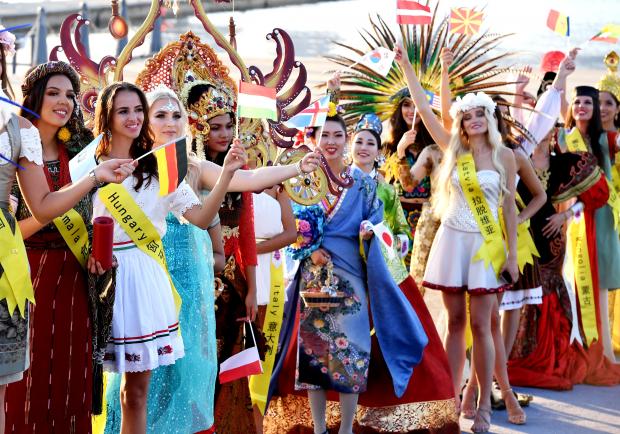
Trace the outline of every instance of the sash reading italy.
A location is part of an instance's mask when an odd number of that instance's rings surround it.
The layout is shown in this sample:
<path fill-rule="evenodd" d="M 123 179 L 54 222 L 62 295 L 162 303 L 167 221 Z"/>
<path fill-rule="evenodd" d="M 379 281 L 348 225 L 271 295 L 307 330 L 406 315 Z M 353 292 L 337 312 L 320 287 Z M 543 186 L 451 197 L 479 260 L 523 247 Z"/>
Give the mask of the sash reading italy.
<path fill-rule="evenodd" d="M 148 255 L 160 265 L 168 277 L 171 287 L 178 315 L 181 305 L 181 299 L 168 272 L 162 241 L 156 229 L 146 215 L 124 187 L 119 184 L 110 184 L 98 190 L 98 196 L 109 212 L 135 244 L 137 248 Z"/>
<path fill-rule="evenodd" d="M 54 219 L 53 222 L 68 246 L 82 267 L 85 269 L 89 253 L 90 247 L 88 232 L 84 221 L 78 212 L 74 209 L 70 209 L 67 213 Z"/>
<path fill-rule="evenodd" d="M 568 234 L 568 245 L 567 254 L 569 257 L 569 261 L 573 266 L 577 292 L 579 300 L 580 315 L 582 320 L 583 327 L 587 343 L 598 338 L 598 332 L 596 324 L 596 310 L 593 293 L 594 289 L 587 245 L 587 238 L 585 218 L 581 217 L 568 225 L 567 236 Z M 588 149 L 578 129 L 574 127 L 566 136 L 566 143 L 567 147 L 570 152 L 588 152 Z M 618 198 L 615 192 L 615 189 L 607 180 L 610 194 L 608 204 L 612 207 L 612 211 L 616 214 L 616 206 L 611 204 L 618 202 Z M 617 215 L 614 215 L 614 225 L 616 226 Z"/>
<path fill-rule="evenodd" d="M 460 184 L 466 200 L 483 237 L 484 241 L 472 261 L 483 260 L 486 266 L 491 265 L 498 276 L 506 258 L 501 228 L 494 217 L 478 182 L 474 159 L 470 152 L 459 157 L 457 161 L 457 169 Z"/>
<path fill-rule="evenodd" d="M 249 382 L 252 403 L 258 406 L 261 414 L 265 414 L 266 401 L 277 350 L 282 322 L 284 303 L 284 290 L 283 267 L 281 252 L 277 251 L 272 253 L 271 257 L 270 272 L 270 295 L 263 327 L 263 332 L 266 339 L 267 346 L 262 374 L 251 376 Z"/>
<path fill-rule="evenodd" d="M 0 264 L 2 265 L 3 271 L 0 281 L 0 300 L 6 299 L 9 314 L 13 315 L 15 308 L 17 307 L 21 316 L 24 317 L 26 309 L 26 301 L 35 302 L 28 261 L 26 251 L 18 224 L 15 224 L 15 233 L 12 233 L 11 228 L 1 209 L 0 210 L 0 247 Z"/>

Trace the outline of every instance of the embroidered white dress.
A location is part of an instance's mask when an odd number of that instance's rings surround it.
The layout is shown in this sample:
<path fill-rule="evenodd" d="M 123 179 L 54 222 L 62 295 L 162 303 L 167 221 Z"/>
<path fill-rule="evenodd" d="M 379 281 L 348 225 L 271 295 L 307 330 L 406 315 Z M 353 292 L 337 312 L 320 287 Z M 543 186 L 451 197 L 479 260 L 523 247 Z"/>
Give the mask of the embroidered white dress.
<path fill-rule="evenodd" d="M 257 242 L 274 237 L 283 231 L 283 227 L 281 219 L 281 208 L 279 202 L 267 193 L 261 193 L 259 194 L 253 194 L 254 216 L 254 223 L 256 238 Z M 257 289 L 257 297 L 258 305 L 267 305 L 269 301 L 271 286 L 271 259 L 275 252 L 271 252 L 257 255 L 256 281 Z"/>
<path fill-rule="evenodd" d="M 115 220 L 114 229 L 114 253 L 118 262 L 112 324 L 112 336 L 108 343 L 104 360 L 104 368 L 111 372 L 135 372 L 153 370 L 159 366 L 172 364 L 184 355 L 184 347 L 179 328 L 179 322 L 172 291 L 167 274 L 155 260 L 137 248 L 119 224 Z M 179 219 L 190 208 L 201 205 L 199 199 L 185 182 L 181 183 L 176 191 L 164 197 L 159 197 L 159 183 L 154 177 L 148 186 L 146 181 L 137 193 L 133 187 L 136 178 L 130 176 L 122 184 L 147 216 L 162 238 L 166 232 L 166 217 L 170 211 Z M 93 218 L 101 216 L 111 216 L 96 194 L 93 201 Z"/>

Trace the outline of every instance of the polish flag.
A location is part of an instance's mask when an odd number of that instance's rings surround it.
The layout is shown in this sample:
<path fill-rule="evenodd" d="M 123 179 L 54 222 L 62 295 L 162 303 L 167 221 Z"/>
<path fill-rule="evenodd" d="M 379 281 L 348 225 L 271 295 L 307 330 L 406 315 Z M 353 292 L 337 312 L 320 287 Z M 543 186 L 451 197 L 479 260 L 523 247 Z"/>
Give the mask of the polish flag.
<path fill-rule="evenodd" d="M 417 2 L 409 0 L 397 0 L 397 23 L 401 25 L 421 25 L 430 24 L 432 19 L 431 11 L 429 6 L 425 6 Z"/>
<path fill-rule="evenodd" d="M 220 384 L 222 384 L 252 375 L 262 374 L 263 372 L 262 366 L 257 348 L 254 346 L 238 353 L 230 357 L 220 364 L 220 369 L 219 378 Z"/>

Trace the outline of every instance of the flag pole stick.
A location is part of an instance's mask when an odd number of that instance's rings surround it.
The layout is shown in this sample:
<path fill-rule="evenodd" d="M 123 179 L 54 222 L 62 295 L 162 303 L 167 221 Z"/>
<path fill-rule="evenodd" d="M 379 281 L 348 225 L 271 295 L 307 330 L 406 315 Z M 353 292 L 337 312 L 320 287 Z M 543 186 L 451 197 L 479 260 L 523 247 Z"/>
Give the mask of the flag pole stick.
<path fill-rule="evenodd" d="M 247 322 L 249 326 L 253 341 L 256 348 L 258 350 L 257 344 L 253 330 L 252 324 L 250 320 L 248 318 Z M 259 364 L 261 369 L 261 373 L 263 372 L 262 363 L 259 357 Z"/>
<path fill-rule="evenodd" d="M 186 138 L 186 136 L 184 137 L 180 137 L 162 145 L 156 147 L 152 149 L 146 153 L 133 160 L 135 162 L 136 162 L 153 153 L 157 151 L 173 144 L 182 139 Z"/>

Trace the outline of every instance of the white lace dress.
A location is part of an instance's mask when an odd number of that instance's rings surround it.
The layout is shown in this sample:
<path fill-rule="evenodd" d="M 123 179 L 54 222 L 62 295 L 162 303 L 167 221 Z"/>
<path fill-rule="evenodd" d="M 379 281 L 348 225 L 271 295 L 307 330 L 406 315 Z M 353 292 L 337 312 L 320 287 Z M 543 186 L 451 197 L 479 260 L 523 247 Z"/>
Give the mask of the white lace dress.
<path fill-rule="evenodd" d="M 267 193 L 262 193 L 258 194 L 253 194 L 254 218 L 255 234 L 257 242 L 274 237 L 283 232 L 283 227 L 281 219 L 281 210 L 280 203 Z M 261 254 L 257 256 L 256 280 L 258 305 L 267 305 L 269 301 L 271 286 L 271 265 L 272 257 L 276 252 Z M 283 256 L 282 252 L 278 251 L 277 255 Z"/>
<path fill-rule="evenodd" d="M 472 295 L 502 292 L 507 289 L 510 285 L 502 279 L 497 278 L 491 265 L 486 266 L 483 260 L 472 261 L 483 242 L 483 237 L 467 203 L 459 182 L 456 169 L 451 179 L 451 190 L 450 205 L 442 217 L 442 221 L 431 248 L 423 281 L 423 287 L 454 293 L 466 291 Z M 477 172 L 478 181 L 496 221 L 498 217 L 498 206 L 500 189 L 498 172 L 491 170 L 481 170 Z"/>
<path fill-rule="evenodd" d="M 104 360 L 104 368 L 111 372 L 135 372 L 153 370 L 159 366 L 172 364 L 184 355 L 184 348 L 179 326 L 179 321 L 170 284 L 167 275 L 157 262 L 137 248 L 119 224 L 115 220 L 114 231 L 114 253 L 118 262 L 112 324 L 112 337 L 108 343 Z M 163 197 L 159 197 L 159 183 L 154 177 L 148 187 L 145 182 L 137 193 L 133 187 L 136 178 L 130 177 L 124 181 L 123 185 L 138 205 L 149 218 L 162 238 L 166 232 L 166 217 L 170 211 L 179 218 L 189 209 L 201 203 L 191 188 L 184 181 L 175 192 Z M 93 201 L 93 217 L 111 216 L 96 194 Z"/>

